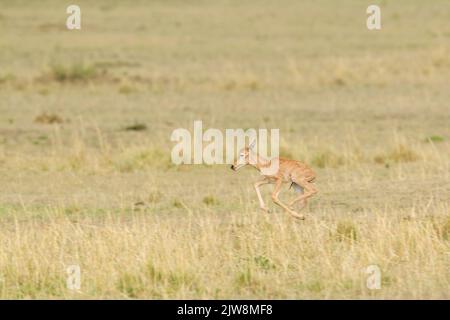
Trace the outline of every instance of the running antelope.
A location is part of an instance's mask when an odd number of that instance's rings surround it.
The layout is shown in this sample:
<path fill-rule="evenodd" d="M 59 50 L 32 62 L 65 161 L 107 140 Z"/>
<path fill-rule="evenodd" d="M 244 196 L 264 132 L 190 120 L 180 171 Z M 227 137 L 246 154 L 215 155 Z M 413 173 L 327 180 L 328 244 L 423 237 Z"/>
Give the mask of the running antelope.
<path fill-rule="evenodd" d="M 245 166 L 250 165 L 257 169 L 262 176 L 262 179 L 254 183 L 255 188 L 261 209 L 268 213 L 269 211 L 264 202 L 260 190 L 260 186 L 266 184 L 276 184 L 272 194 L 272 198 L 273 202 L 281 207 L 292 216 L 300 219 L 304 219 L 304 215 L 297 212 L 293 209 L 295 203 L 300 202 L 301 206 L 299 210 L 303 209 L 307 203 L 307 199 L 311 197 L 318 192 L 313 183 L 315 179 L 315 174 L 309 166 L 299 161 L 280 158 L 276 158 L 269 160 L 263 158 L 253 151 L 256 140 L 252 144 L 244 148 L 240 151 L 237 159 L 231 167 L 232 170 L 236 171 Z M 293 186 L 295 191 L 301 193 L 287 205 L 279 200 L 279 195 L 283 183 L 291 183 L 291 187 Z M 275 162 L 278 162 L 278 170 L 269 170 Z"/>

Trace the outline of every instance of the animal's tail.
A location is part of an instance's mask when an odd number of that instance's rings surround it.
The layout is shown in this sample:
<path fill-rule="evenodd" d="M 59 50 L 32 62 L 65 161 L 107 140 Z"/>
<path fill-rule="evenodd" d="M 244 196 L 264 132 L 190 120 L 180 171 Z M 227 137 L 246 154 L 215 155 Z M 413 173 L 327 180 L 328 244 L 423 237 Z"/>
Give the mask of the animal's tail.
<path fill-rule="evenodd" d="M 294 182 L 291 182 L 291 184 L 289 188 L 290 189 L 294 186 L 295 189 L 295 186 L 301 187 L 299 185 Z M 315 182 L 316 178 L 317 177 L 312 177 L 312 178 L 307 181 L 309 182 Z"/>
<path fill-rule="evenodd" d="M 291 184 L 289 188 L 290 190 L 293 187 L 296 192 L 303 192 L 303 187 L 294 182 L 291 182 Z M 315 176 L 307 180 L 307 181 L 311 183 L 312 182 L 314 182 L 316 178 L 315 177 Z"/>
<path fill-rule="evenodd" d="M 296 193 L 297 192 L 303 193 L 303 188 L 301 186 L 294 182 L 292 182 L 289 189 L 293 187 Z"/>

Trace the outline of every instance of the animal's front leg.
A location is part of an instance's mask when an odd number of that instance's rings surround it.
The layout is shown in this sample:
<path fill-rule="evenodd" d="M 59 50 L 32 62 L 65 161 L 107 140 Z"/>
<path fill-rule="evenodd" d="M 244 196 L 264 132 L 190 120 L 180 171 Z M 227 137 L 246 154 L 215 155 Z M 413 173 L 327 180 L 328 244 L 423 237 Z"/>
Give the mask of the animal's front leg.
<path fill-rule="evenodd" d="M 259 187 L 262 185 L 270 183 L 268 180 L 264 179 L 265 180 L 259 181 L 254 183 L 254 185 L 258 198 L 260 206 L 261 209 L 266 212 L 269 213 L 270 211 L 266 206 L 263 200 Z"/>

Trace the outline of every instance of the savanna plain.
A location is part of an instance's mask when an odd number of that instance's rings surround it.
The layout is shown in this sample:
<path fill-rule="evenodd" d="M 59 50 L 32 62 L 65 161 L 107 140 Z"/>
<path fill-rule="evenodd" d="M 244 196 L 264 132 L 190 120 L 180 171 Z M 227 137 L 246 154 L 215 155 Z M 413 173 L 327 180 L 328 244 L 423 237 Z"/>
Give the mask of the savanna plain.
<path fill-rule="evenodd" d="M 76 1 L 81 9 L 81 30 L 67 30 L 65 1 L 0 1 L 0 299 L 116 299 L 218 298 L 317 299 L 450 299 L 450 1 L 352 1 L 224 1 Z M 174 165 L 170 159 L 172 130 L 180 128 L 192 129 L 194 120 L 202 120 L 205 128 L 280 128 L 281 156 L 307 162 L 316 171 L 318 192 L 304 209 L 305 221 L 295 220 L 271 203 L 271 186 L 262 186 L 263 197 L 273 211 L 269 214 L 260 211 L 253 185 L 259 174 L 249 167 L 233 173 L 227 165 Z M 382 30 L 370 31 L 366 28 L 366 7 L 378 3 L 382 13 Z M 80 290 L 67 288 L 67 268 L 74 264 L 81 268 Z M 380 268 L 381 289 L 367 288 L 368 266 Z M 286 201 L 296 195 L 286 185 L 280 197 Z"/>

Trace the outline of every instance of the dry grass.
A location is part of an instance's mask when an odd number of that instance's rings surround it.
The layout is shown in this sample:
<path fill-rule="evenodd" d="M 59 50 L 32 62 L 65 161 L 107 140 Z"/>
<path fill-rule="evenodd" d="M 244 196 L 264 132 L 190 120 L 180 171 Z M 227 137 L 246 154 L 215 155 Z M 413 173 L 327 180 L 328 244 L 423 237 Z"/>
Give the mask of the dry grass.
<path fill-rule="evenodd" d="M 383 31 L 369 33 L 365 27 L 365 7 L 356 0 L 347 0 L 338 8 L 335 1 L 291 1 L 283 7 L 276 0 L 235 5 L 228 1 L 177 3 L 80 1 L 83 17 L 81 31 L 68 31 L 61 27 L 66 7 L 52 0 L 46 0 L 45 6 L 12 2 L 2 4 L 0 67 L 0 298 L 374 298 L 450 298 L 450 186 L 449 119 L 450 39 L 448 1 L 438 0 L 427 8 L 419 1 L 383 1 Z M 306 208 L 306 221 L 296 221 L 271 204 L 269 186 L 262 189 L 273 214 L 260 213 L 252 183 L 258 175 L 249 169 L 234 173 L 225 166 L 174 166 L 170 160 L 170 132 L 179 127 L 189 128 L 199 118 L 207 128 L 280 128 L 282 156 L 307 161 L 317 172 L 319 193 Z M 75 292 L 66 287 L 67 265 L 81 266 L 81 291 Z M 381 268 L 381 290 L 367 289 L 365 268 L 374 264 Z M 295 195 L 286 188 L 281 197 L 286 199 Z"/>
<path fill-rule="evenodd" d="M 6 298 L 236 298 L 448 298 L 449 278 L 449 234 L 448 177 L 438 178 L 440 165 L 448 170 L 448 158 L 439 160 L 441 154 L 425 142 L 417 152 L 434 162 L 432 166 L 421 158 L 412 163 L 399 161 L 387 169 L 370 162 L 357 164 L 356 171 L 350 171 L 354 163 L 337 168 L 332 164 L 320 169 L 318 186 L 322 192 L 309 208 L 306 222 L 295 221 L 277 209 L 270 215 L 259 212 L 250 181 L 256 178 L 248 170 L 239 175 L 231 175 L 226 168 L 171 167 L 165 152 L 156 148 L 128 148 L 117 154 L 110 152 L 97 153 L 76 139 L 65 153 L 56 147 L 50 156 L 40 155 L 31 159 L 3 157 L 3 168 L 28 171 L 34 178 L 25 187 L 12 183 L 7 190 L 23 189 L 19 194 L 3 195 L 5 205 L 0 211 L 4 221 L 0 235 L 3 250 L 0 259 L 3 280 L 0 293 Z M 79 293 L 68 290 L 65 283 L 66 267 L 73 264 L 80 265 L 82 272 L 82 288 Z M 382 270 L 382 291 L 372 291 L 365 287 L 365 267 L 377 264 Z M 437 183 L 424 179 L 421 185 L 414 185 L 419 173 L 426 177 L 435 177 Z M 214 177 L 220 178 L 223 184 L 212 196 L 209 190 L 215 186 Z M 45 176 L 53 177 L 44 188 L 35 185 Z M 85 152 L 77 155 L 76 147 Z"/>
<path fill-rule="evenodd" d="M 0 238 L 2 245 L 0 262 L 3 278 L 0 288 L 3 298 L 87 298 L 91 297 L 152 298 L 370 298 L 447 298 L 450 278 L 448 248 L 448 222 L 441 217 L 448 213 L 449 207 L 429 207 L 430 216 L 404 220 L 398 216 L 398 211 L 376 209 L 348 222 L 344 222 L 330 214 L 330 209 L 316 210 L 317 218 L 313 216 L 304 223 L 298 223 L 281 214 L 269 216 L 250 211 L 222 216 L 194 210 L 178 215 L 163 216 L 155 212 L 133 213 L 125 208 L 115 213 L 109 212 L 101 217 L 83 210 L 69 214 L 60 207 L 44 209 L 39 219 L 23 219 L 29 213 L 21 211 L 10 216 L 10 228 L 3 227 Z M 82 290 L 76 294 L 65 288 L 65 268 L 72 264 L 80 265 L 82 272 Z M 382 270 L 382 290 L 373 292 L 365 287 L 365 267 L 376 263 Z"/>

